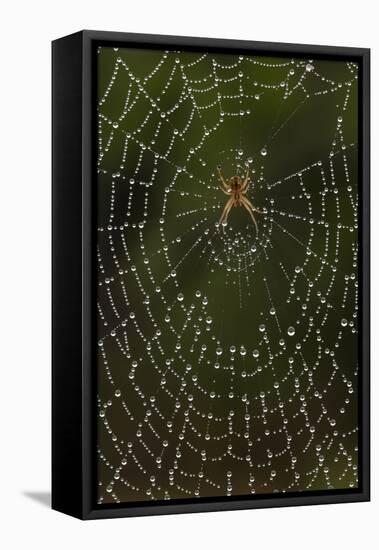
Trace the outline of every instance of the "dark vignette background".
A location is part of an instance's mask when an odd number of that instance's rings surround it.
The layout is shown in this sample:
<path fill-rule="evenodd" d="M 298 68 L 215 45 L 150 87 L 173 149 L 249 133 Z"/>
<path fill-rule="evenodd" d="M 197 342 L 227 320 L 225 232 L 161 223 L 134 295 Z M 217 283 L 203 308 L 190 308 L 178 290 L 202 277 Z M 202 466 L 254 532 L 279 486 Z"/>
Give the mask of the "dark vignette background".
<path fill-rule="evenodd" d="M 357 268 L 357 93 L 356 66 L 342 62 L 255 57 L 252 64 L 233 55 L 169 52 L 160 67 L 164 51 L 100 48 L 98 53 L 99 141 L 98 205 L 99 305 L 98 406 L 98 498 L 100 503 L 215 496 L 357 487 Z M 251 168 L 250 200 L 267 214 L 257 216 L 260 231 L 257 236 L 245 210 L 232 210 L 226 231 L 215 228 L 226 199 L 218 188 L 216 165 L 221 164 L 225 177 L 244 173 L 246 162 Z M 203 141 L 205 128 L 216 128 Z M 217 83 L 212 58 L 217 61 Z M 159 70 L 146 80 L 158 64 Z M 115 66 L 121 66 L 113 80 Z M 182 66 L 188 80 L 183 82 Z"/>

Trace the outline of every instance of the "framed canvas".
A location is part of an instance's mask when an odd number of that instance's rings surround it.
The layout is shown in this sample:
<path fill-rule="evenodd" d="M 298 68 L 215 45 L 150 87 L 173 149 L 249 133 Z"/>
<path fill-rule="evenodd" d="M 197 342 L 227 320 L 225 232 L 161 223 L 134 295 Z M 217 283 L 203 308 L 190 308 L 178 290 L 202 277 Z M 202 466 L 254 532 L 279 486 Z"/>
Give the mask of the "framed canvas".
<path fill-rule="evenodd" d="M 365 501 L 369 499 L 369 52 L 365 49 L 85 31 L 53 41 L 53 391 L 52 508 L 83 519 L 139 515 Z"/>

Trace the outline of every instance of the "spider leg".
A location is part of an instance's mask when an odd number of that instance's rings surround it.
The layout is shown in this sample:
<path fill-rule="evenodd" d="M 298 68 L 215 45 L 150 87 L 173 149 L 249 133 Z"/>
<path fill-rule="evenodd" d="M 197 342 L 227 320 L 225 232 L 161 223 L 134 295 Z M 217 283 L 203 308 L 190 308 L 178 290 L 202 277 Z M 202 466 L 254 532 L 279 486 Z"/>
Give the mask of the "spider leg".
<path fill-rule="evenodd" d="M 253 205 L 247 197 L 244 197 L 244 201 L 248 204 L 252 211 L 256 212 L 260 214 L 264 214 L 264 212 L 254 207 Z"/>
<path fill-rule="evenodd" d="M 227 191 L 229 190 L 229 187 L 225 181 L 225 180 L 222 174 L 220 167 L 217 167 L 217 172 L 218 170 L 219 177 L 223 186 L 226 192 Z"/>
<path fill-rule="evenodd" d="M 249 199 L 246 198 L 248 197 L 241 197 L 241 198 L 245 204 L 247 204 L 252 211 L 254 208 L 252 204 Z"/>
<path fill-rule="evenodd" d="M 230 197 L 230 193 L 227 191 L 220 185 L 221 186 L 219 186 L 222 192 Z"/>
<path fill-rule="evenodd" d="M 250 215 L 252 219 L 255 226 L 257 235 L 258 235 L 258 226 L 255 218 L 253 212 L 253 208 L 249 200 L 245 197 L 241 197 L 241 201 L 243 205 L 246 209 Z"/>
<path fill-rule="evenodd" d="M 246 187 L 247 188 L 241 188 L 241 192 L 244 196 L 246 194 L 249 188 L 250 184 L 250 182 L 249 182 Z"/>
<path fill-rule="evenodd" d="M 219 226 L 227 222 L 228 215 L 233 205 L 234 201 L 233 197 L 230 197 L 225 206 L 219 221 Z"/>
<path fill-rule="evenodd" d="M 249 169 L 248 167 L 246 174 L 246 175 L 241 187 L 241 191 L 247 190 L 249 183 Z"/>

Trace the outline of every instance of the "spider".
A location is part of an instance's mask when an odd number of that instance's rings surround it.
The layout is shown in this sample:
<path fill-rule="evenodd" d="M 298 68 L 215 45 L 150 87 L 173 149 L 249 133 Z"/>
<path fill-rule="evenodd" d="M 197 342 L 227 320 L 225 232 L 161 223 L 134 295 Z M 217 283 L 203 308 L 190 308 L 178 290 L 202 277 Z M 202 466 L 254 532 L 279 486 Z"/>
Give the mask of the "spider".
<path fill-rule="evenodd" d="M 232 207 L 240 206 L 244 206 L 250 215 L 255 226 L 257 235 L 258 233 L 258 227 L 253 211 L 263 215 L 263 212 L 255 208 L 245 195 L 249 187 L 249 170 L 248 168 L 244 179 L 237 175 L 229 179 L 228 184 L 225 180 L 222 174 L 220 165 L 217 169 L 221 182 L 220 188 L 225 194 L 229 196 L 229 199 L 226 203 L 219 221 L 219 226 L 227 223 L 229 213 Z"/>

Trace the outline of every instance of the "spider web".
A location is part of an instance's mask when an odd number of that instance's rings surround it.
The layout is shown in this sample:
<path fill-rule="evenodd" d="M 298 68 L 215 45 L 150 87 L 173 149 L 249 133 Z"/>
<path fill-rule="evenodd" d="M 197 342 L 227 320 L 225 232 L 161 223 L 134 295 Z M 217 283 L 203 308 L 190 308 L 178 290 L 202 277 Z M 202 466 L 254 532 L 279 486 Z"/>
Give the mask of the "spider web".
<path fill-rule="evenodd" d="M 102 47 L 98 49 L 98 243 L 98 503 L 107 503 L 353 488 L 358 486 L 358 414 L 357 410 L 358 316 L 357 69 L 353 62 Z M 226 227 L 217 224 L 227 199 L 220 189 L 216 166 L 221 165 L 225 179 L 251 171 L 248 198 L 263 214 L 257 214 L 258 233 L 245 208 L 232 208 Z"/>

